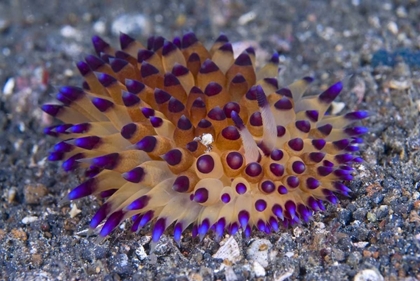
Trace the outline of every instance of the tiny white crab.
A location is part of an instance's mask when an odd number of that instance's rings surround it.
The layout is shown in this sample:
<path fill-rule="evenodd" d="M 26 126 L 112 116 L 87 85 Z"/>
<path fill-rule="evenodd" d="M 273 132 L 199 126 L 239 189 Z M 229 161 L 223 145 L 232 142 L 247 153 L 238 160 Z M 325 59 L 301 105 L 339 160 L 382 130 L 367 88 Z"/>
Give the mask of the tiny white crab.
<path fill-rule="evenodd" d="M 210 152 L 212 149 L 212 144 L 214 141 L 214 139 L 212 135 L 208 133 L 205 133 L 200 136 L 196 137 L 192 140 L 197 141 L 198 141 L 202 143 L 202 144 L 206 146 L 206 152 Z"/>

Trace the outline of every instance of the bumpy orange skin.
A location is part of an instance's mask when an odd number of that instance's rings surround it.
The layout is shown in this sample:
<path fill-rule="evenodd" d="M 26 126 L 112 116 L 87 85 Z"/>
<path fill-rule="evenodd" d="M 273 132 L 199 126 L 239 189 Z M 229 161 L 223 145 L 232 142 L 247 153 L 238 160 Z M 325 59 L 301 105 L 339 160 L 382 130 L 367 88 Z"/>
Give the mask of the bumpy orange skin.
<path fill-rule="evenodd" d="M 343 88 L 340 81 L 317 96 L 302 97 L 312 78 L 303 78 L 284 88 L 278 87 L 278 54 L 274 55 L 264 67 L 256 71 L 254 49 L 248 48 L 235 59 L 231 45 L 223 34 L 208 51 L 191 32 L 169 42 L 161 37 L 151 37 L 146 47 L 124 33 L 120 36 L 121 50 L 116 51 L 99 37 L 93 37 L 93 43 L 98 56 L 88 56 L 76 65 L 85 80 L 82 88 L 62 87 L 57 95 L 61 105 L 45 104 L 42 109 L 65 123 L 47 128 L 44 133 L 63 139 L 52 148 L 48 159 L 52 161 L 64 160 L 62 167 L 67 171 L 85 167 L 88 180 L 69 192 L 68 199 L 73 200 L 90 195 L 95 195 L 107 199 L 90 222 L 91 229 L 101 227 L 100 235 L 105 237 L 126 218 L 133 218 L 132 230 L 136 231 L 150 222 L 154 224 L 152 239 L 156 242 L 168 226 L 174 225 L 174 239 L 179 242 L 183 231 L 192 224 L 193 234 L 202 237 L 211 229 L 220 237 L 225 231 L 233 235 L 240 229 L 249 237 L 253 228 L 268 233 L 303 221 L 307 222 L 315 211 L 324 210 L 323 201 L 338 202 L 335 193 L 347 195 L 350 190 L 341 182 L 352 179 L 352 163 L 361 161 L 360 157 L 354 156 L 366 128 L 351 125 L 369 115 L 362 110 L 339 116 L 326 115 L 327 109 Z"/>

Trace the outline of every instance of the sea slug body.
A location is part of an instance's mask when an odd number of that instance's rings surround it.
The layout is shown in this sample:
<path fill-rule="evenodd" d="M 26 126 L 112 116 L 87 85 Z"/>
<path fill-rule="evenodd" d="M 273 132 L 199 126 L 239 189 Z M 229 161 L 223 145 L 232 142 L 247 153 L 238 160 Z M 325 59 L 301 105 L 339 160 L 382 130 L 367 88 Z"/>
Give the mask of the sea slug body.
<path fill-rule="evenodd" d="M 250 47 L 235 58 L 227 36 L 220 35 L 211 48 L 207 50 L 191 32 L 169 41 L 161 37 L 150 37 L 145 46 L 125 34 L 120 35 L 121 50 L 116 50 L 96 35 L 92 41 L 98 56 L 90 55 L 76 64 L 84 80 L 81 88 L 69 86 L 61 87 L 56 97 L 61 104 L 46 104 L 41 107 L 45 112 L 61 120 L 62 124 L 46 128 L 44 133 L 62 139 L 51 149 L 48 160 L 61 161 L 65 172 L 83 168 L 87 179 L 68 194 L 68 200 L 74 200 L 91 195 L 106 199 L 89 223 L 92 229 L 100 228 L 99 235 L 106 238 L 123 220 L 132 219 L 131 230 L 137 231 L 149 223 L 153 224 L 152 239 L 156 243 L 167 227 L 172 226 L 174 240 L 179 242 L 185 229 L 191 225 L 193 235 L 202 238 L 211 230 L 219 238 L 226 232 L 233 235 L 241 229 L 246 237 L 255 229 L 267 233 L 310 220 L 314 212 L 325 210 L 324 202 L 337 203 L 336 194 L 348 195 L 350 189 L 342 182 L 352 180 L 354 170 L 351 164 L 363 161 L 356 153 L 367 129 L 353 124 L 369 116 L 366 111 L 357 111 L 338 116 L 326 114 L 328 109 L 343 87 L 341 82 L 337 82 L 318 95 L 304 96 L 305 91 L 313 79 L 306 77 L 286 87 L 279 87 L 277 79 L 279 58 L 275 53 L 264 67 L 255 70 L 255 51 Z"/>

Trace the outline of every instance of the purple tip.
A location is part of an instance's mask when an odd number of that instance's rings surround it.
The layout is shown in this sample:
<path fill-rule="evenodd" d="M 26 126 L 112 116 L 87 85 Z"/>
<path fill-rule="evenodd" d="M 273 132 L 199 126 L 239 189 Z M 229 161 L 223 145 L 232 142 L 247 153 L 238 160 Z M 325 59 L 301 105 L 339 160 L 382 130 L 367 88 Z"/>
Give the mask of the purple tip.
<path fill-rule="evenodd" d="M 343 164 L 351 161 L 352 159 L 353 161 L 353 155 L 349 154 L 339 154 L 341 155 L 337 155 L 334 157 L 336 161 L 340 164 Z"/>
<path fill-rule="evenodd" d="M 352 128 L 348 128 L 344 129 L 344 132 L 350 136 L 356 136 L 366 134 L 368 131 L 369 130 L 365 127 L 350 127 Z"/>
<path fill-rule="evenodd" d="M 287 97 L 293 99 L 293 96 L 290 90 L 291 89 L 286 88 L 282 88 L 278 90 L 277 89 L 276 93 L 284 97 Z"/>
<path fill-rule="evenodd" d="M 136 148 L 139 150 L 142 150 L 148 153 L 152 152 L 155 148 L 157 143 L 157 141 L 156 137 L 152 136 L 146 136 L 136 144 Z"/>
<path fill-rule="evenodd" d="M 109 61 L 112 63 L 110 63 L 112 70 L 116 73 L 120 72 L 128 63 L 126 60 L 115 58 L 114 58 Z"/>
<path fill-rule="evenodd" d="M 212 125 L 213 124 L 209 121 L 205 119 L 201 119 L 203 120 L 200 120 L 197 126 L 199 128 L 204 128 L 202 129 L 210 128 Z"/>
<path fill-rule="evenodd" d="M 292 168 L 293 172 L 297 174 L 301 174 L 305 171 L 306 167 L 304 163 L 301 161 L 296 161 L 292 163 Z"/>
<path fill-rule="evenodd" d="M 269 220 L 269 224 L 271 228 L 272 228 L 274 232 L 276 232 L 280 229 L 279 228 L 278 220 L 272 216 L 271 216 Z"/>
<path fill-rule="evenodd" d="M 81 124 L 76 124 L 69 128 L 68 131 L 71 133 L 76 133 L 76 134 L 80 133 L 84 133 L 88 132 L 91 126 L 91 124 L 89 123 L 79 123 Z"/>
<path fill-rule="evenodd" d="M 320 182 L 317 179 L 310 177 L 308 179 L 307 177 L 306 184 L 307 188 L 311 189 L 315 189 L 319 187 L 320 186 Z"/>
<path fill-rule="evenodd" d="M 366 118 L 369 117 L 369 113 L 366 111 L 354 111 L 356 112 L 351 112 L 344 115 L 344 118 L 351 120 L 361 120 Z"/>
<path fill-rule="evenodd" d="M 52 161 L 52 162 L 56 161 L 60 161 L 63 160 L 64 156 L 64 152 L 53 152 L 49 153 L 49 154 L 47 158 L 48 161 Z"/>
<path fill-rule="evenodd" d="M 278 79 L 276 78 L 264 78 L 265 83 L 269 84 L 270 85 L 276 89 L 278 89 Z"/>
<path fill-rule="evenodd" d="M 62 166 L 63 170 L 67 172 L 75 169 L 79 166 L 79 162 L 77 160 L 84 158 L 84 154 L 83 153 L 79 153 L 77 154 L 72 156 L 62 163 Z"/>
<path fill-rule="evenodd" d="M 279 64 L 279 54 L 276 52 L 275 52 L 270 59 L 269 62 L 272 63 L 277 64 L 275 65 Z"/>
<path fill-rule="evenodd" d="M 220 218 L 216 224 L 215 230 L 217 237 L 221 237 L 223 234 L 225 229 L 226 223 L 225 218 L 221 217 L 223 218 Z"/>
<path fill-rule="evenodd" d="M 51 127 L 47 127 L 43 129 L 43 133 L 50 136 L 57 137 L 59 135 L 56 131 L 52 131 L 58 126 L 49 126 Z"/>
<path fill-rule="evenodd" d="M 270 156 L 272 160 L 277 161 L 279 161 L 283 158 L 284 154 L 282 150 L 277 149 L 273 149 L 271 152 Z"/>
<path fill-rule="evenodd" d="M 154 211 L 150 210 L 151 211 L 148 211 L 144 214 L 139 223 L 139 228 L 142 228 L 143 227 L 152 220 L 154 215 Z"/>
<path fill-rule="evenodd" d="M 277 101 L 274 105 L 276 109 L 281 110 L 291 110 L 293 107 L 293 105 L 289 98 L 285 97 L 283 97 Z"/>
<path fill-rule="evenodd" d="M 205 236 L 209 229 L 210 225 L 209 226 L 209 221 L 208 219 L 204 219 L 200 226 L 198 228 L 198 235 L 200 236 L 200 240 L 201 239 Z"/>
<path fill-rule="evenodd" d="M 246 52 L 251 55 L 254 55 L 255 57 L 255 49 L 254 48 L 250 46 L 250 48 L 249 46 L 246 50 L 245 48 L 245 52 Z"/>
<path fill-rule="evenodd" d="M 319 117 L 319 114 L 317 110 L 308 110 L 305 112 L 307 117 L 313 122 L 317 122 Z"/>
<path fill-rule="evenodd" d="M 195 191 L 193 200 L 198 203 L 205 203 L 208 199 L 209 193 L 207 189 L 205 188 L 199 188 Z"/>
<path fill-rule="evenodd" d="M 185 109 L 185 105 L 180 101 L 177 99 L 173 97 L 171 97 L 168 104 L 168 109 L 170 113 L 177 113 L 181 112 Z"/>
<path fill-rule="evenodd" d="M 322 93 L 318 97 L 320 101 L 326 103 L 330 103 L 338 96 L 341 91 L 343 87 L 343 85 L 341 81 L 339 81 L 331 86 L 326 90 Z"/>
<path fill-rule="evenodd" d="M 144 208 L 145 207 L 146 207 L 150 199 L 150 196 L 146 195 L 144 195 L 137 199 L 136 199 L 129 204 L 126 208 L 129 211 L 139 210 Z"/>
<path fill-rule="evenodd" d="M 249 222 L 250 216 L 249 212 L 245 210 L 241 210 L 238 214 L 238 220 L 240 224 L 243 229 L 247 226 L 248 222 Z"/>
<path fill-rule="evenodd" d="M 341 139 L 343 140 L 334 141 L 332 142 L 335 147 L 339 150 L 343 150 L 344 149 L 350 144 L 350 140 L 348 139 Z"/>
<path fill-rule="evenodd" d="M 76 63 L 76 65 L 81 75 L 84 76 L 91 72 L 92 71 L 88 64 L 87 63 L 83 61 L 80 61 Z"/>
<path fill-rule="evenodd" d="M 294 188 L 298 187 L 300 183 L 299 178 L 295 176 L 288 176 L 286 181 L 289 187 Z"/>
<path fill-rule="evenodd" d="M 325 153 L 319 152 L 313 152 L 309 154 L 309 156 L 310 160 L 316 163 L 317 163 L 321 162 L 324 158 L 325 157 Z"/>
<path fill-rule="evenodd" d="M 95 71 L 104 65 L 106 63 L 102 59 L 97 57 L 93 55 L 89 55 L 85 57 L 85 60 L 87 64 L 88 64 L 91 70 Z"/>
<path fill-rule="evenodd" d="M 260 164 L 256 162 L 251 162 L 246 166 L 245 171 L 246 174 L 251 177 L 255 177 L 259 176 L 262 172 L 262 168 Z"/>
<path fill-rule="evenodd" d="M 127 89 L 130 93 L 137 94 L 143 91 L 145 87 L 146 86 L 142 83 L 136 80 L 128 79 L 125 80 L 125 85 Z"/>
<path fill-rule="evenodd" d="M 184 34 L 182 38 L 182 48 L 184 48 L 184 49 L 189 47 L 199 41 L 193 32 L 189 32 L 185 34 Z"/>
<path fill-rule="evenodd" d="M 207 174 L 213 171 L 215 165 L 214 160 L 212 156 L 208 154 L 204 154 L 199 157 L 196 162 L 196 169 L 201 173 Z"/>
<path fill-rule="evenodd" d="M 317 169 L 319 175 L 322 176 L 327 176 L 332 173 L 333 169 L 332 167 L 321 166 L 320 165 Z"/>
<path fill-rule="evenodd" d="M 316 149 L 321 150 L 323 149 L 326 144 L 326 141 L 323 139 L 314 139 L 313 141 L 312 139 L 312 144 Z"/>
<path fill-rule="evenodd" d="M 229 194 L 227 193 L 225 193 L 221 195 L 221 201 L 226 204 L 230 202 L 231 199 Z"/>
<path fill-rule="evenodd" d="M 283 126 L 279 125 L 276 127 L 277 131 L 277 137 L 282 137 L 284 136 L 286 132 L 286 128 Z"/>
<path fill-rule="evenodd" d="M 185 130 L 183 131 L 190 130 L 192 128 L 192 124 L 190 120 L 184 115 L 182 115 L 178 121 L 177 124 L 177 128 L 181 129 L 179 130 Z"/>
<path fill-rule="evenodd" d="M 182 44 L 181 39 L 179 36 L 175 36 L 172 41 L 174 45 L 178 47 L 180 49 L 182 48 Z"/>
<path fill-rule="evenodd" d="M 318 202 L 315 198 L 311 197 L 309 197 L 307 201 L 308 204 L 311 209 L 316 212 L 316 211 L 320 211 L 320 208 Z"/>
<path fill-rule="evenodd" d="M 219 42 L 221 43 L 225 42 L 229 42 L 229 40 L 227 36 L 225 34 L 221 33 L 217 38 L 215 41 L 215 42 Z"/>
<path fill-rule="evenodd" d="M 244 52 L 237 57 L 234 63 L 239 66 L 251 66 L 252 64 L 252 62 L 250 57 L 248 53 Z"/>
<path fill-rule="evenodd" d="M 106 111 L 114 105 L 113 102 L 110 101 L 105 99 L 99 98 L 93 98 L 92 101 L 92 103 L 99 111 L 104 112 Z"/>
<path fill-rule="evenodd" d="M 156 51 L 157 51 L 162 48 L 165 41 L 165 40 L 162 36 L 158 36 L 154 38 L 153 46 L 153 50 Z"/>
<path fill-rule="evenodd" d="M 158 105 L 163 104 L 167 102 L 171 99 L 172 96 L 170 94 L 163 90 L 158 88 L 155 88 L 154 95 L 155 100 Z"/>
<path fill-rule="evenodd" d="M 247 190 L 247 189 L 246 185 L 242 183 L 238 183 L 235 188 L 235 189 L 238 194 L 245 194 Z"/>
<path fill-rule="evenodd" d="M 149 120 L 151 124 L 154 128 L 159 128 L 163 123 L 163 119 L 159 117 L 158 117 L 153 116 L 149 118 Z"/>
<path fill-rule="evenodd" d="M 327 124 L 317 128 L 324 136 L 328 136 L 331 132 L 333 128 L 331 124 Z"/>
<path fill-rule="evenodd" d="M 137 54 L 137 62 L 140 63 L 147 62 L 155 53 L 153 51 L 144 49 L 140 49 Z"/>
<path fill-rule="evenodd" d="M 62 105 L 48 104 L 44 104 L 41 108 L 43 111 L 50 115 L 55 117 L 63 107 Z"/>
<path fill-rule="evenodd" d="M 166 228 L 166 219 L 164 218 L 159 218 L 156 222 L 153 229 L 152 234 L 152 241 L 156 243 L 157 242 L 158 242 L 161 236 Z"/>
<path fill-rule="evenodd" d="M 198 142 L 196 141 L 191 141 L 193 142 L 189 142 L 186 146 L 186 150 L 187 149 L 191 152 L 195 152 L 198 148 Z"/>
<path fill-rule="evenodd" d="M 244 160 L 243 156 L 238 152 L 234 151 L 233 151 L 229 153 L 228 154 L 226 157 L 226 162 L 229 167 L 234 170 L 236 170 L 243 166 Z"/>
<path fill-rule="evenodd" d="M 306 223 L 308 223 L 311 217 L 312 217 L 312 213 L 307 207 L 302 204 L 299 204 L 298 209 L 299 216 L 302 221 Z"/>
<path fill-rule="evenodd" d="M 102 86 L 106 88 L 111 86 L 116 83 L 117 83 L 117 80 L 112 76 L 108 74 L 104 73 L 98 73 L 97 76 L 98 80 L 101 84 Z"/>
<path fill-rule="evenodd" d="M 137 167 L 127 172 L 122 174 L 122 177 L 126 180 L 130 182 L 137 183 L 141 182 L 144 178 L 145 176 L 145 172 L 143 168 L 141 167 Z"/>
<path fill-rule="evenodd" d="M 154 47 L 153 46 L 155 38 L 154 36 L 150 36 L 149 38 L 148 36 L 147 43 L 147 49 L 150 50 Z"/>
<path fill-rule="evenodd" d="M 309 121 L 305 120 L 300 120 L 295 122 L 295 125 L 297 129 L 304 133 L 309 133 L 310 129 L 311 129 L 311 125 Z"/>
<path fill-rule="evenodd" d="M 173 234 L 174 241 L 176 241 L 178 245 L 179 243 L 180 242 L 183 229 L 183 226 L 181 222 L 179 222 L 175 224 Z"/>
<path fill-rule="evenodd" d="M 267 227 L 263 220 L 261 218 L 259 221 L 258 219 L 257 225 L 257 229 L 262 232 L 266 232 L 267 231 Z"/>
<path fill-rule="evenodd" d="M 124 33 L 120 32 L 119 41 L 120 41 L 120 45 L 122 50 L 126 49 L 131 43 L 135 41 L 135 39 Z"/>
<path fill-rule="evenodd" d="M 228 231 L 228 233 L 233 236 L 234 235 L 236 234 L 239 229 L 239 227 L 237 223 L 235 222 L 234 222 L 229 226 Z"/>
<path fill-rule="evenodd" d="M 240 112 L 240 107 L 238 103 L 234 102 L 229 102 L 223 107 L 223 111 L 224 111 L 227 118 L 231 118 L 231 112 L 234 111 L 238 113 Z"/>
<path fill-rule="evenodd" d="M 269 167 L 270 167 L 270 171 L 276 176 L 279 177 L 283 176 L 284 172 L 284 166 L 280 164 L 275 163 L 271 163 Z"/>
<path fill-rule="evenodd" d="M 90 195 L 93 193 L 95 186 L 95 180 L 96 179 L 93 178 L 89 179 L 78 186 L 71 190 L 67 197 L 69 201 L 70 200 L 74 200 L 82 198 Z"/>
<path fill-rule="evenodd" d="M 133 136 L 137 129 L 137 125 L 134 123 L 130 123 L 126 125 L 121 129 L 121 136 L 125 138 L 125 139 L 129 139 Z"/>
<path fill-rule="evenodd" d="M 178 149 L 172 149 L 162 156 L 162 157 L 169 165 L 173 166 L 177 165 L 181 162 L 182 158 L 182 152 Z"/>
<path fill-rule="evenodd" d="M 92 42 L 95 50 L 98 55 L 101 55 L 99 54 L 106 51 L 106 50 L 109 46 L 110 45 L 106 42 L 100 37 L 96 35 L 92 37 Z"/>
<path fill-rule="evenodd" d="M 231 141 L 238 140 L 240 138 L 240 134 L 237 129 L 237 128 L 233 126 L 229 126 L 225 128 L 224 128 L 221 133 L 224 138 L 228 140 L 233 140 Z"/>
<path fill-rule="evenodd" d="M 183 193 L 188 191 L 190 185 L 190 181 L 188 177 L 189 176 L 178 176 L 174 182 L 172 189 L 177 192 Z"/>
<path fill-rule="evenodd" d="M 166 73 L 164 77 L 164 86 L 167 87 L 175 86 L 180 85 L 180 81 L 178 79 L 174 74 L 170 73 Z"/>
<path fill-rule="evenodd" d="M 296 206 L 294 202 L 289 200 L 285 204 L 285 211 L 288 213 L 292 220 L 296 217 Z"/>
<path fill-rule="evenodd" d="M 141 110 L 144 116 L 147 118 L 153 117 L 155 114 L 155 113 L 154 109 L 145 107 L 141 108 Z"/>
<path fill-rule="evenodd" d="M 177 49 L 177 47 L 173 42 L 169 41 L 165 41 L 163 46 L 162 53 L 163 56 L 166 56 Z"/>
<path fill-rule="evenodd" d="M 249 121 L 250 124 L 255 127 L 259 127 L 263 125 L 262 116 L 260 111 L 256 111 L 250 116 Z"/>
<path fill-rule="evenodd" d="M 219 47 L 219 51 L 220 50 L 224 52 L 234 53 L 233 52 L 233 48 L 231 43 L 227 43 L 223 44 L 223 45 Z"/>
<path fill-rule="evenodd" d="M 276 187 L 274 183 L 271 181 L 269 180 L 267 180 L 263 182 L 262 181 L 261 188 L 265 193 L 269 194 L 275 191 Z"/>
<path fill-rule="evenodd" d="M 140 103 L 140 98 L 134 94 L 131 93 L 126 91 L 122 91 L 122 98 L 123 102 L 126 107 L 131 107 Z"/>
<path fill-rule="evenodd" d="M 141 67 L 141 77 L 145 78 L 159 73 L 159 70 L 151 64 L 150 64 L 146 62 L 142 62 Z"/>
<path fill-rule="evenodd" d="M 92 165 L 106 169 L 111 170 L 116 166 L 119 158 L 119 153 L 113 153 L 109 154 L 97 157 L 92 159 Z"/>
<path fill-rule="evenodd" d="M 204 91 L 204 94 L 210 97 L 218 95 L 222 90 L 223 89 L 221 85 L 215 82 L 210 82 L 206 87 Z"/>
<path fill-rule="evenodd" d="M 304 143 L 302 139 L 300 138 L 295 138 L 291 140 L 288 143 L 289 147 L 295 151 L 301 151 L 303 149 L 304 145 Z"/>
<path fill-rule="evenodd" d="M 53 150 L 55 152 L 64 153 L 69 152 L 74 149 L 73 145 L 70 144 L 64 141 L 62 141 L 54 145 Z"/>
<path fill-rule="evenodd" d="M 184 76 L 184 75 L 188 74 L 189 70 L 188 68 L 180 64 L 175 64 L 172 70 L 172 74 L 173 74 L 178 77 L 180 76 Z"/>
<path fill-rule="evenodd" d="M 284 220 L 283 210 L 281 206 L 277 204 L 275 204 L 272 208 L 272 210 L 273 214 L 279 218 L 280 220 Z"/>
<path fill-rule="evenodd" d="M 76 100 L 83 96 L 85 94 L 83 89 L 76 87 L 68 86 L 64 86 L 60 88 L 59 91 L 67 100 L 71 101 L 71 102 Z"/>
<path fill-rule="evenodd" d="M 90 224 L 90 228 L 95 229 L 106 217 L 109 211 L 110 207 L 111 206 L 107 203 L 104 203 L 98 210 L 95 214 L 91 220 Z"/>
<path fill-rule="evenodd" d="M 101 139 L 100 137 L 94 136 L 86 136 L 88 137 L 84 137 L 75 139 L 74 144 L 78 147 L 85 149 L 90 150 L 94 148 L 100 143 Z"/>
<path fill-rule="evenodd" d="M 210 59 L 206 59 L 201 66 L 199 72 L 203 74 L 206 74 L 217 71 L 219 70 L 218 66 Z"/>
<path fill-rule="evenodd" d="M 226 119 L 226 116 L 223 110 L 218 106 L 215 107 L 209 111 L 208 116 L 211 119 L 217 121 L 221 121 Z"/>

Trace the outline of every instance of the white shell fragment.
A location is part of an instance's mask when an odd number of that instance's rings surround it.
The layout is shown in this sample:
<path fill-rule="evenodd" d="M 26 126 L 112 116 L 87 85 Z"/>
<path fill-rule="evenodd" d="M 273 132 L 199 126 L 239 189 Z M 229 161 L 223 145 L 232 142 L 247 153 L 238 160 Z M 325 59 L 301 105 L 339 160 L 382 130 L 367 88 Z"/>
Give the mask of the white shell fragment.
<path fill-rule="evenodd" d="M 242 259 L 241 258 L 239 246 L 235 239 L 231 235 L 229 238 L 222 241 L 221 244 L 225 241 L 223 245 L 219 249 L 213 256 L 213 258 L 221 259 L 226 260 L 226 259 L 233 263 L 237 262 Z"/>
<path fill-rule="evenodd" d="M 261 266 L 265 268 L 269 265 L 269 250 L 271 249 L 272 245 L 270 241 L 266 239 L 258 239 L 254 241 L 253 241 L 251 245 L 249 247 L 247 251 L 247 259 L 258 262 Z"/>

